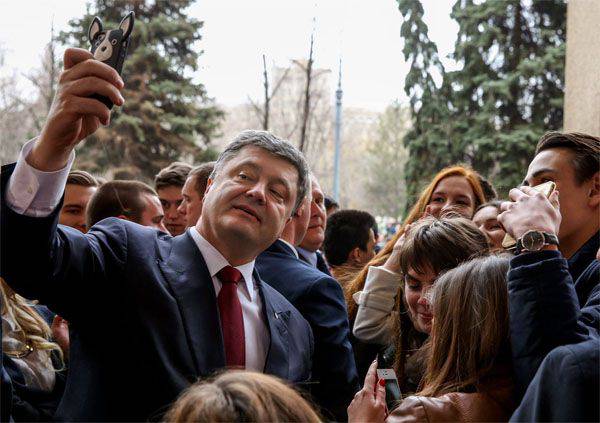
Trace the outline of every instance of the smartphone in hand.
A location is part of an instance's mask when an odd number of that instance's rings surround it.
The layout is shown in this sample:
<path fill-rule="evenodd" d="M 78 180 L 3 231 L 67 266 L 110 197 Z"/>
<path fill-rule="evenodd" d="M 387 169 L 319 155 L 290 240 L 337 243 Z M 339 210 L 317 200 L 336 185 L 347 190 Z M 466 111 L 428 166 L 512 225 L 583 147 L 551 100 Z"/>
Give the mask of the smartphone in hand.
<path fill-rule="evenodd" d="M 91 51 L 95 59 L 107 64 L 113 68 L 121 75 L 123 64 L 127 53 L 127 49 L 134 22 L 134 13 L 132 10 L 120 23 L 119 28 L 111 30 L 104 30 L 102 22 L 100 18 L 95 16 L 91 24 L 88 33 L 88 37 L 92 45 Z M 112 101 L 106 97 L 95 94 L 90 96 L 99 100 L 105 104 L 110 110 L 113 106 Z"/>
<path fill-rule="evenodd" d="M 549 181 L 533 187 L 537 191 L 542 193 L 548 199 L 554 191 L 556 187 L 554 182 Z M 507 250 L 512 251 L 516 246 L 516 241 L 510 234 L 506 233 L 502 242 L 502 247 Z"/>
<path fill-rule="evenodd" d="M 394 369 L 390 368 L 381 368 L 378 366 L 384 366 L 383 360 L 382 360 L 380 355 L 378 355 L 378 364 L 377 375 L 378 379 L 385 379 L 386 403 L 388 410 L 391 410 L 395 408 L 398 402 L 402 399 L 401 392 L 397 378 Z"/>

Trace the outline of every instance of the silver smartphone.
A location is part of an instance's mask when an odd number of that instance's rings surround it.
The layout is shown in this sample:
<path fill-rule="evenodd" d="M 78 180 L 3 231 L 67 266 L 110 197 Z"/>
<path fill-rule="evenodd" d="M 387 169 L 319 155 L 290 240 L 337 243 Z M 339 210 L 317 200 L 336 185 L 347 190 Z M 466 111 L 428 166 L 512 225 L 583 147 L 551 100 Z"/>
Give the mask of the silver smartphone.
<path fill-rule="evenodd" d="M 389 368 L 385 368 L 379 369 L 378 367 L 377 372 L 378 379 L 385 379 L 386 403 L 389 411 L 396 407 L 398 401 L 401 400 L 401 392 L 396 375 L 394 369 Z"/>

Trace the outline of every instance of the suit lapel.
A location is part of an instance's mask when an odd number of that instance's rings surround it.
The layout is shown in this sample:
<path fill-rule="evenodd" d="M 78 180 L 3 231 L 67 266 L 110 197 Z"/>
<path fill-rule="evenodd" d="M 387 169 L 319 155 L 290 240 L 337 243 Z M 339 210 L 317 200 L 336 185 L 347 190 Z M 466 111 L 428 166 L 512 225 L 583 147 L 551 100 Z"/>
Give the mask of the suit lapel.
<path fill-rule="evenodd" d="M 225 366 L 225 353 L 214 288 L 206 263 L 197 246 L 189 234 L 185 233 L 184 235 L 173 238 L 173 245 L 169 257 L 164 261 L 159 261 L 159 265 L 171 288 L 179 307 L 191 352 L 199 376 L 203 376 Z"/>
<path fill-rule="evenodd" d="M 278 304 L 273 303 L 269 295 L 265 295 L 265 291 L 263 288 L 263 284 L 256 270 L 253 275 L 259 286 L 259 290 L 270 335 L 270 342 L 269 349 L 267 354 L 264 372 L 275 375 L 286 380 L 289 376 L 289 363 L 288 359 L 289 351 L 289 336 L 287 324 L 290 314 L 290 310 L 281 308 Z"/>

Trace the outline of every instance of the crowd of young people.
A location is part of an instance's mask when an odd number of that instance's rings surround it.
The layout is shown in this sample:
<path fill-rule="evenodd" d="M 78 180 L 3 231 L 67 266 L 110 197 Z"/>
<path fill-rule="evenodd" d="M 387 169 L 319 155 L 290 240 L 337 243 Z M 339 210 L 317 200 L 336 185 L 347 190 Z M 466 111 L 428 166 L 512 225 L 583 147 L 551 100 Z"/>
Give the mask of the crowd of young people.
<path fill-rule="evenodd" d="M 467 166 L 453 165 L 439 171 L 424 189 L 394 237 L 378 250 L 376 219 L 366 211 L 346 210 L 327 198 L 301 152 L 286 141 L 264 131 L 243 131 L 227 146 L 217 161 L 193 166 L 176 162 L 157 173 L 153 187 L 139 181 L 103 181 L 73 167 L 75 146 L 111 118 L 108 108 L 88 95 L 99 92 L 121 106 L 123 82 L 113 69 L 92 59 L 87 51 L 69 48 L 53 106 L 41 134 L 24 146 L 17 163 L 2 167 L 1 243 L 2 333 L 2 421 L 88 420 L 243 421 L 598 421 L 600 326 L 600 138 L 588 134 L 550 132 L 540 139 L 521 186 L 513 188 L 504 202 L 498 198 L 492 184 Z M 378 376 L 381 369 L 393 369 L 400 389 L 394 397 L 385 392 L 391 381 Z M 556 185 L 549 197 L 531 187 L 550 181 Z M 516 246 L 506 249 L 506 234 L 516 239 Z"/>

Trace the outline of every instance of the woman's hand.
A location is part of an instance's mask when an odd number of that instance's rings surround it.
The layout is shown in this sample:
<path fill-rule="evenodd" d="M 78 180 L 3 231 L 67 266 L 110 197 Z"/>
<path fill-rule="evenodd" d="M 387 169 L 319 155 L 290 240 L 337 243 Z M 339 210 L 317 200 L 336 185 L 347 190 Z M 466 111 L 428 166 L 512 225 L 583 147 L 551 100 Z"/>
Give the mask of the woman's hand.
<path fill-rule="evenodd" d="M 387 270 L 396 273 L 400 273 L 399 258 L 399 252 L 406 238 L 406 235 L 412 225 L 408 224 L 403 227 L 403 232 L 394 245 L 393 249 L 390 255 L 386 261 L 383 266 Z"/>
<path fill-rule="evenodd" d="M 365 378 L 363 389 L 357 392 L 352 402 L 348 408 L 348 422 L 384 422 L 387 414 L 385 395 L 385 379 L 380 379 L 378 383 L 376 374 L 377 368 L 377 361 L 375 360 L 371 365 Z"/>

